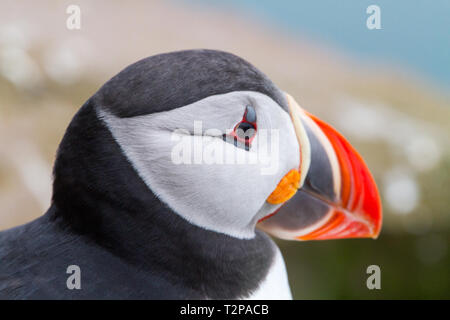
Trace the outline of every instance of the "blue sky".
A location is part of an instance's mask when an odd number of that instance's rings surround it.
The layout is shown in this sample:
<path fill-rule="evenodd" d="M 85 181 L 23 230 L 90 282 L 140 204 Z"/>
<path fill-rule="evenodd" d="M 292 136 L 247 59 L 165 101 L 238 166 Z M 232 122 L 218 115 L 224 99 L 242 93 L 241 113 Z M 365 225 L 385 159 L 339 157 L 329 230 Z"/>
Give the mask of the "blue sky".
<path fill-rule="evenodd" d="M 450 89 L 450 1 L 446 0 L 380 0 L 376 1 L 358 0 L 349 0 L 345 1 L 329 0 L 300 1 L 290 0 L 278 1 L 270 0 L 194 0 L 204 5 L 224 7 L 264 21 L 285 32 L 338 48 L 350 56 L 364 60 L 396 66 L 400 69 L 409 70 L 443 88 Z M 366 8 L 373 3 L 381 8 L 381 30 L 369 30 L 366 26 Z"/>

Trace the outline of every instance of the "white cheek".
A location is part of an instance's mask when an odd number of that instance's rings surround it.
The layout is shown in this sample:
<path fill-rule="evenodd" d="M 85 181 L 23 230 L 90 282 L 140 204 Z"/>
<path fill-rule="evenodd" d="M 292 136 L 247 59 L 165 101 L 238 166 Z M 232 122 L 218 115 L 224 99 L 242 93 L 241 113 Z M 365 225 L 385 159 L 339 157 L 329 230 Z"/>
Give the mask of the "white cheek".
<path fill-rule="evenodd" d="M 277 185 L 273 183 L 267 183 L 267 177 L 261 175 L 262 166 L 256 158 L 251 157 L 251 153 L 219 140 L 196 136 L 189 136 L 191 143 L 191 150 L 188 163 L 173 164 L 171 153 L 174 146 L 166 133 L 153 132 L 154 137 L 147 133 L 144 140 L 140 135 L 129 137 L 133 144 L 123 141 L 119 143 L 143 180 L 155 194 L 176 212 L 192 223 L 205 228 L 224 233 L 240 238 L 250 238 L 254 236 L 254 216 L 265 203 L 266 199 Z M 217 159 L 204 159 L 207 149 L 223 150 L 223 163 L 216 163 Z M 148 140 L 159 141 L 158 148 L 143 148 Z M 203 146 L 200 152 L 193 148 Z M 206 165 L 205 160 L 214 161 Z"/>
<path fill-rule="evenodd" d="M 256 155 L 256 150 L 246 151 L 216 138 L 179 134 L 179 138 L 191 141 L 190 150 L 190 162 L 173 161 L 174 148 L 181 142 L 175 138 L 172 131 L 161 129 L 161 124 L 176 119 L 183 120 L 183 114 L 190 115 L 191 120 L 196 119 L 192 115 L 205 113 L 204 101 L 167 112 L 131 118 L 118 118 L 101 110 L 97 110 L 132 165 L 149 188 L 176 213 L 197 226 L 239 238 L 253 238 L 256 220 L 276 210 L 275 206 L 267 206 L 265 201 L 281 179 L 290 170 L 299 166 L 299 153 L 294 130 L 287 113 L 277 106 L 269 105 L 274 101 L 260 93 L 251 93 L 261 106 L 258 116 L 262 126 L 277 129 L 277 145 L 270 146 L 270 138 L 266 141 L 257 136 L 262 147 L 266 147 L 269 151 L 264 159 Z M 218 163 L 212 151 L 222 149 L 223 161 Z M 228 99 L 234 104 L 229 107 L 234 109 L 238 93 L 230 93 Z M 221 116 L 216 112 L 208 118 Z M 271 152 L 271 148 L 277 148 L 277 152 Z M 265 113 L 271 117 L 264 117 Z"/>

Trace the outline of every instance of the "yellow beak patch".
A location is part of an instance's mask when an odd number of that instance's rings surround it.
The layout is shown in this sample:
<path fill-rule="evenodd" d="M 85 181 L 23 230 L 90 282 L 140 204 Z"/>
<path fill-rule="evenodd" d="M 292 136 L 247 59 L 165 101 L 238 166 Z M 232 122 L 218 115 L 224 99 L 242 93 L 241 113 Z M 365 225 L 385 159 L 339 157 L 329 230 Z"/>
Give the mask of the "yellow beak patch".
<path fill-rule="evenodd" d="M 300 186 L 300 174 L 298 170 L 292 169 L 284 176 L 278 184 L 276 188 L 270 195 L 266 200 L 268 203 L 276 205 L 285 202 L 294 196 Z"/>

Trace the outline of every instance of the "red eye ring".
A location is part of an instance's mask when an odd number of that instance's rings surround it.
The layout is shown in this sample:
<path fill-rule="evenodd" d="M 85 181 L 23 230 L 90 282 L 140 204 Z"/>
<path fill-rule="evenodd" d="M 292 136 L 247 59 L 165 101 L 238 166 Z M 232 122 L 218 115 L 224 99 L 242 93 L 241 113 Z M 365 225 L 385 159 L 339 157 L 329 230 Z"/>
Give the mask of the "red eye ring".
<path fill-rule="evenodd" d="M 224 135 L 224 140 L 227 141 L 227 138 L 232 138 L 235 146 L 239 144 L 244 146 L 246 151 L 248 151 L 255 136 L 256 136 L 257 128 L 256 117 L 256 113 L 254 109 L 251 105 L 248 105 L 245 112 L 242 120 L 236 124 L 232 132 L 227 135 Z"/>

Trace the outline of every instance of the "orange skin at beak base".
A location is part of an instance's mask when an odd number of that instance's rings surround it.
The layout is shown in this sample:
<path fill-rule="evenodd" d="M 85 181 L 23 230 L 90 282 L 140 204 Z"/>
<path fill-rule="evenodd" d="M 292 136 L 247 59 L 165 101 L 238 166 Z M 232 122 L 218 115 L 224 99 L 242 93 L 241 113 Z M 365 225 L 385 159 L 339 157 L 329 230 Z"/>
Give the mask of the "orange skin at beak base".
<path fill-rule="evenodd" d="M 293 197 L 299 188 L 300 180 L 300 173 L 298 170 L 292 169 L 284 176 L 277 186 L 277 187 L 266 200 L 268 202 L 271 204 L 278 204 L 283 203 Z"/>

